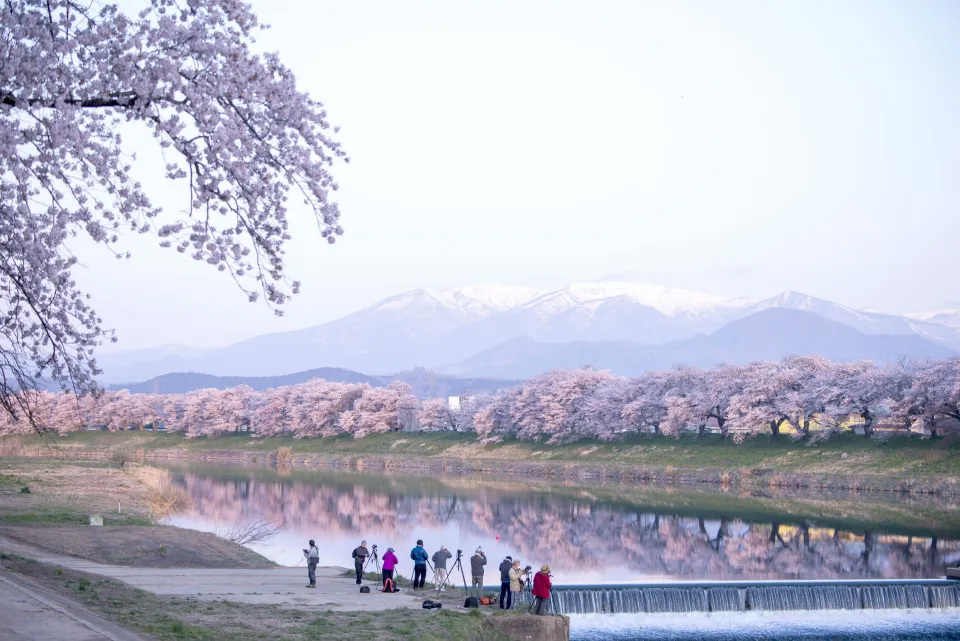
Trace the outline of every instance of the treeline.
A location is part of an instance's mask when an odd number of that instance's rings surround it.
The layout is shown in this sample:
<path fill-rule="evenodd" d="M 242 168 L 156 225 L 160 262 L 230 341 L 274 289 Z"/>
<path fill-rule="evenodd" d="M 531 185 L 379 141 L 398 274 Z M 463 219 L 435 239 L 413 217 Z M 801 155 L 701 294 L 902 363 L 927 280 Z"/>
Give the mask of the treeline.
<path fill-rule="evenodd" d="M 776 437 L 786 431 L 793 438 L 823 439 L 856 425 L 869 437 L 881 426 L 936 436 L 949 429 L 960 428 L 960 358 L 878 366 L 871 363 L 833 363 L 818 357 L 792 357 L 779 361 L 703 369 L 686 367 L 625 378 L 590 369 L 552 371 L 512 388 L 462 399 L 458 406 L 443 399 L 417 400 L 407 384 L 395 382 L 384 388 L 319 380 L 257 392 L 243 385 L 223 390 L 207 389 L 176 395 L 131 394 L 123 390 L 83 396 L 37 392 L 7 400 L 15 415 L 0 414 L 0 433 L 24 433 L 37 426 L 62 433 L 85 429 L 164 429 L 195 437 L 247 432 L 260 436 L 290 435 L 299 438 L 351 435 L 357 439 L 372 433 L 405 430 L 473 431 L 484 440 L 498 441 L 508 438 L 564 443 L 587 439 L 615 440 L 642 432 L 672 436 L 714 430 L 737 440 L 762 433 Z"/>

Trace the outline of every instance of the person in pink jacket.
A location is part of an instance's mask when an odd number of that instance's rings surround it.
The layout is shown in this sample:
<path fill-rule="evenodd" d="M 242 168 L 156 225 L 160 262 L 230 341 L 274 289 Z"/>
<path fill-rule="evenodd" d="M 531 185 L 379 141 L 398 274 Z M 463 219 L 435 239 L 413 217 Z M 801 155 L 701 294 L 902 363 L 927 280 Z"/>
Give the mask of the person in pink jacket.
<path fill-rule="evenodd" d="M 395 568 L 398 562 L 398 559 L 394 552 L 394 548 L 390 547 L 384 555 L 383 558 L 383 572 L 382 581 L 385 585 L 387 579 L 393 581 Z"/>

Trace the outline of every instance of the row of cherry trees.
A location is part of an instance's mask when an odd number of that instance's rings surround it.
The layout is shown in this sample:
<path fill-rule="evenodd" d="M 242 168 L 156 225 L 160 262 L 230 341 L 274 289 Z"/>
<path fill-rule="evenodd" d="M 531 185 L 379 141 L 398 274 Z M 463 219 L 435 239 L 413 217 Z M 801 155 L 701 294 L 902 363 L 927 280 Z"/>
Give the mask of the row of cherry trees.
<path fill-rule="evenodd" d="M 609 440 L 645 431 L 675 436 L 692 429 L 701 434 L 713 425 L 725 436 L 743 437 L 765 433 L 777 437 L 786 426 L 794 437 L 823 439 L 855 423 L 870 437 L 881 418 L 885 426 L 916 429 L 932 436 L 960 421 L 960 359 L 918 362 L 900 362 L 882 367 L 869 363 L 833 363 L 818 357 L 790 357 L 778 362 L 760 362 L 742 366 L 721 366 L 713 369 L 681 368 L 625 378 L 594 370 L 557 371 L 536 377 L 520 387 L 503 392 L 475 411 L 471 424 L 482 438 L 498 440 L 508 437 L 566 442 L 589 438 Z"/>
<path fill-rule="evenodd" d="M 445 399 L 417 400 L 408 385 L 398 382 L 383 388 L 319 380 L 258 392 L 244 385 L 224 390 L 206 389 L 175 395 L 130 394 L 126 391 L 109 391 L 94 397 L 39 392 L 29 399 L 35 423 L 62 433 L 97 426 L 112 430 L 158 426 L 194 437 L 248 431 L 264 437 L 287 434 L 302 438 L 348 434 L 358 438 L 373 433 L 407 429 L 474 431 L 484 440 L 514 438 L 562 443 L 586 439 L 614 440 L 642 432 L 678 436 L 687 431 L 705 432 L 710 426 L 738 440 L 763 433 L 776 437 L 784 430 L 796 438 L 823 439 L 856 423 L 870 437 L 879 424 L 936 435 L 952 426 L 960 428 L 960 359 L 875 365 L 870 363 L 838 364 L 816 357 L 791 357 L 779 362 L 760 362 L 742 366 L 721 366 L 713 369 L 681 368 L 626 378 L 591 369 L 552 371 L 499 393 L 465 398 L 459 407 L 451 408 Z M 0 416 L 0 434 L 31 430 L 29 422 Z"/>

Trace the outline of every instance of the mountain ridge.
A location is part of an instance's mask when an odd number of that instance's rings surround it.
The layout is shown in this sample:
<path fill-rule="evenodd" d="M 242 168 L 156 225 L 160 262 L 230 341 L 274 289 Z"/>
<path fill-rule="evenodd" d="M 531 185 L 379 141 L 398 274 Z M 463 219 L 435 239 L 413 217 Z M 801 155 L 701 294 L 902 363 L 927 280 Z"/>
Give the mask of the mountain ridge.
<path fill-rule="evenodd" d="M 144 350 L 138 354 L 105 354 L 97 359 L 105 373 L 101 380 L 108 383 L 154 378 L 159 372 L 194 371 L 220 376 L 279 376 L 323 366 L 381 374 L 419 367 L 435 368 L 455 364 L 521 335 L 545 343 L 625 341 L 647 345 L 661 345 L 713 332 L 737 320 L 771 308 L 807 311 L 865 334 L 915 336 L 960 351 L 960 330 L 919 319 L 860 310 L 790 290 L 765 299 L 721 296 L 642 283 L 608 281 L 570 284 L 562 288 L 545 289 L 489 284 L 439 290 L 419 289 L 397 294 L 334 321 L 304 329 L 260 335 L 220 348 L 175 354 Z"/>

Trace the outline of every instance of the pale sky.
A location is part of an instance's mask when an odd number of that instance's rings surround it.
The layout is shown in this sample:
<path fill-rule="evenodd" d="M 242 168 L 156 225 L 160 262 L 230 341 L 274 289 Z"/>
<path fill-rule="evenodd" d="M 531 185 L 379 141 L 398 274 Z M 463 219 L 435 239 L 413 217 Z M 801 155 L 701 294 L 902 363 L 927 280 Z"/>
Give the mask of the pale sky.
<path fill-rule="evenodd" d="M 310 216 L 296 205 L 288 267 L 304 287 L 281 319 L 246 299 L 222 273 L 144 240 L 133 239 L 134 259 L 117 263 L 102 250 L 77 247 L 85 267 L 77 275 L 124 350 L 173 343 L 216 347 L 257 334 L 314 326 L 406 289 L 490 282 L 551 286 L 627 271 L 648 282 L 729 295 L 770 296 L 789 288 L 849 305 L 899 313 L 960 306 L 960 215 L 960 3 L 949 1 L 698 2 L 416 1 L 333 1 L 253 0 L 254 11 L 273 28 L 258 40 L 265 49 L 277 51 L 312 96 L 324 102 L 353 161 L 337 168 L 345 234 L 333 247 L 322 241 Z M 187 188 L 158 178 L 158 155 L 146 137 L 130 145 L 138 151 L 138 172 L 164 207 L 183 208 Z"/>

